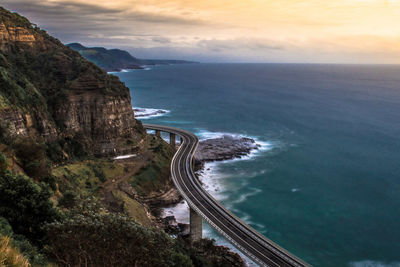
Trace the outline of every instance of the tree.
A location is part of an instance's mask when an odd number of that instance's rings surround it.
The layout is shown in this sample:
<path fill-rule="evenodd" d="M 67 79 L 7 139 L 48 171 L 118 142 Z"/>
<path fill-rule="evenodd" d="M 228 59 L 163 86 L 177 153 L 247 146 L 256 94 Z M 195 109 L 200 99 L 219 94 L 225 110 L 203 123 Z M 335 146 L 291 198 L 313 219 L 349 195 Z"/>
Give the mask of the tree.
<path fill-rule="evenodd" d="M 7 161 L 7 157 L 2 153 L 0 153 L 0 173 L 4 173 L 7 169 L 8 165 Z"/>
<path fill-rule="evenodd" d="M 48 224 L 45 228 L 47 233 L 47 244 L 46 249 L 49 255 L 53 257 L 60 266 L 166 266 L 192 266 L 190 258 L 177 250 L 175 241 L 163 232 L 157 229 L 149 228 L 142 226 L 123 214 L 109 213 L 103 210 L 92 207 L 90 203 L 78 206 L 71 211 L 67 211 L 63 220 Z"/>
<path fill-rule="evenodd" d="M 38 185 L 30 178 L 24 175 L 16 175 L 9 171 L 0 174 L 0 216 L 4 217 L 11 225 L 15 233 L 23 235 L 34 243 L 38 244 L 44 235 L 44 231 L 40 228 L 46 223 L 54 221 L 58 216 L 57 212 L 49 198 L 50 198 L 51 194 L 48 186 L 44 184 Z"/>
<path fill-rule="evenodd" d="M 43 178 L 50 175 L 50 171 L 47 162 L 46 152 L 46 148 L 44 144 L 39 143 L 35 140 L 28 138 L 24 138 L 19 140 L 13 146 L 17 156 L 22 162 L 22 166 L 27 175 L 34 178 Z"/>

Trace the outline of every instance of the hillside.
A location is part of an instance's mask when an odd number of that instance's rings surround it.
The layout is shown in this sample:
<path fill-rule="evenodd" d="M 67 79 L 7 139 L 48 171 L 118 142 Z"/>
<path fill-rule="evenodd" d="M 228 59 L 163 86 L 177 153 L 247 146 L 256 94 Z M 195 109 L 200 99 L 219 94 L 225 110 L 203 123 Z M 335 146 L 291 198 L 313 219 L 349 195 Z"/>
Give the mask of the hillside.
<path fill-rule="evenodd" d="M 107 71 L 119 71 L 122 69 L 141 69 L 142 62 L 125 51 L 117 49 L 110 49 L 110 50 L 100 47 L 95 47 L 89 48 L 82 45 L 78 43 L 72 43 L 67 45 L 74 50 L 79 52 L 84 57 L 93 63 Z"/>
<path fill-rule="evenodd" d="M 134 57 L 128 52 L 123 50 L 117 49 L 108 49 L 101 47 L 86 47 L 78 43 L 67 44 L 67 46 L 80 53 L 84 57 L 93 63 L 106 70 L 107 71 L 119 71 L 123 69 L 140 69 L 146 65 L 158 65 L 181 64 L 190 64 L 195 62 L 180 60 L 171 60 L 149 59 L 139 59 Z"/>
<path fill-rule="evenodd" d="M 144 132 L 140 123 L 134 119 L 129 90 L 119 79 L 111 75 L 107 75 L 105 71 L 81 57 L 80 54 L 65 46 L 59 41 L 33 25 L 24 18 L 1 9 L 0 34 L 0 120 L 10 125 L 12 133 L 21 136 L 42 137 L 48 142 L 55 142 L 60 138 L 79 139 L 89 154 L 106 155 L 124 153 L 131 149 L 125 145 L 127 141 L 138 144 L 143 137 Z"/>
<path fill-rule="evenodd" d="M 182 235 L 174 239 L 164 231 L 164 224 L 153 211 L 166 203 L 176 203 L 180 199 L 170 177 L 170 163 L 176 149 L 157 136 L 147 135 L 140 122 L 134 118 L 129 90 L 117 77 L 110 75 L 21 16 L 0 8 L 0 265 L 15 266 L 221 266 L 242 266 L 240 257 L 224 248 L 214 246 L 212 241 L 206 239 L 191 245 Z M 114 160 L 115 155 L 133 154 L 132 159 Z M 165 200 L 165 195 L 172 196 Z"/>

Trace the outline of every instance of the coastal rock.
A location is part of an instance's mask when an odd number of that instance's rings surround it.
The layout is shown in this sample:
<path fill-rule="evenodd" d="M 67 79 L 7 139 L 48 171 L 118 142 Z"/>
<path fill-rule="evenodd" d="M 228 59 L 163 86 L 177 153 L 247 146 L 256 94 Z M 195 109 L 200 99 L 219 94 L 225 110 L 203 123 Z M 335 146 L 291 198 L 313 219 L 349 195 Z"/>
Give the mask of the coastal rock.
<path fill-rule="evenodd" d="M 5 50 L 9 48 L 12 44 L 17 42 L 26 44 L 30 46 L 34 45 L 33 44 L 36 40 L 35 36 L 26 29 L 22 27 L 7 27 L 4 23 L 0 23 L 0 48 L 1 50 Z"/>
<path fill-rule="evenodd" d="M 207 162 L 228 160 L 248 155 L 252 150 L 258 149 L 260 145 L 257 144 L 253 139 L 245 137 L 237 137 L 229 135 L 225 135 L 219 138 L 209 139 L 200 142 L 197 150 L 195 154 L 195 160 L 197 164 Z"/>
<path fill-rule="evenodd" d="M 215 246 L 215 239 L 203 239 L 198 241 L 193 244 L 196 249 L 197 254 L 202 256 L 206 258 L 217 266 L 223 266 L 242 267 L 246 265 L 242 258 L 236 253 L 231 251 L 228 247 L 220 246 Z"/>
<path fill-rule="evenodd" d="M 144 202 L 152 207 L 164 207 L 173 204 L 179 203 L 182 199 L 182 197 L 178 190 L 171 184 L 173 183 L 169 183 L 169 190 L 160 194 L 152 194 L 147 197 L 142 199 Z"/>

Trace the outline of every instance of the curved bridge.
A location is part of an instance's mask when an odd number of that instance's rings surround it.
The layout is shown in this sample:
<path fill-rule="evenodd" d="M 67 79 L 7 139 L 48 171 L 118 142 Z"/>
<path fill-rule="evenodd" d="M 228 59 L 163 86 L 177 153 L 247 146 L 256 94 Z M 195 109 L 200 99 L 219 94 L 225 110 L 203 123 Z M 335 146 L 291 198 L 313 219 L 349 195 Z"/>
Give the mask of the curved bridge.
<path fill-rule="evenodd" d="M 171 167 L 171 173 L 173 181 L 180 193 L 192 209 L 235 246 L 257 263 L 263 266 L 311 266 L 290 253 L 262 235 L 227 210 L 209 194 L 203 189 L 193 170 L 193 157 L 199 142 L 198 138 L 192 133 L 187 131 L 172 127 L 148 124 L 143 124 L 144 128 L 156 131 L 156 135 L 160 136 L 160 132 L 166 132 L 171 134 L 171 144 L 175 145 L 175 134 L 181 137 L 181 143 L 177 151 L 172 160 Z"/>

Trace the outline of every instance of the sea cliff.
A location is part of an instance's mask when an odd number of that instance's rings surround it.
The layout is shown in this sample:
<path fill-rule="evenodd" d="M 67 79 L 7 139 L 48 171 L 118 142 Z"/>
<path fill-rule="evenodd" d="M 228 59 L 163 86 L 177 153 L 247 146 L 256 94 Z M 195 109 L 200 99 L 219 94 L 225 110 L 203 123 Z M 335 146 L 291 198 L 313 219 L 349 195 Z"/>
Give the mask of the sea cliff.
<path fill-rule="evenodd" d="M 18 136 L 30 136 L 36 138 L 42 137 L 48 142 L 61 138 L 75 138 L 79 137 L 89 153 L 99 155 L 114 155 L 128 152 L 144 138 L 144 131 L 139 121 L 135 120 L 128 88 L 115 77 L 107 74 L 100 68 L 82 58 L 80 54 L 65 46 L 42 30 L 38 28 L 22 17 L 7 12 L 2 9 L 2 20 L 0 24 L 0 69 L 1 73 L 0 110 L 0 120 L 9 125 L 11 132 Z"/>
<path fill-rule="evenodd" d="M 181 238 L 173 238 L 164 232 L 162 223 L 152 214 L 153 207 L 180 200 L 171 180 L 169 168 L 175 149 L 160 138 L 146 134 L 140 121 L 135 119 L 128 88 L 117 77 L 110 75 L 21 16 L 0 8 L 0 244 L 7 253 L 0 257 L 1 262 L 15 262 L 13 256 L 17 255 L 26 266 L 83 266 L 117 266 L 228 266 L 231 260 L 241 263 L 240 257 L 224 248 L 213 246 L 213 241 L 205 240 L 192 244 Z M 132 157 L 121 160 L 113 156 L 132 154 Z"/>

